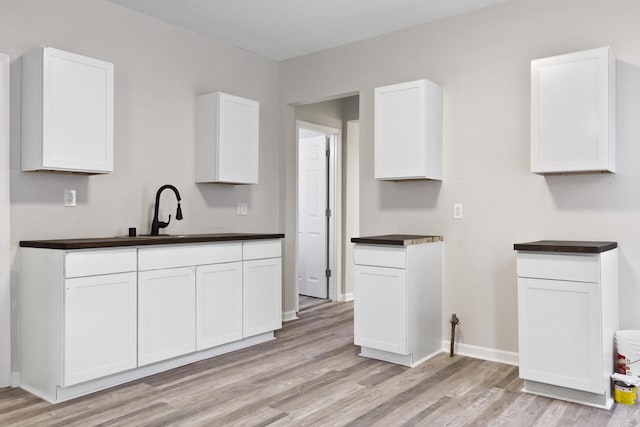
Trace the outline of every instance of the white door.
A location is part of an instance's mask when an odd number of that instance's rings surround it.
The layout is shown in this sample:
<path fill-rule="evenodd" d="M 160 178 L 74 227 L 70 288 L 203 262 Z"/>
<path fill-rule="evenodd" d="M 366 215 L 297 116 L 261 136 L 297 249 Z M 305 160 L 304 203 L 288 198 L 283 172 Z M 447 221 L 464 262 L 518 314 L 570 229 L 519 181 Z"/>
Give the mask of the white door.
<path fill-rule="evenodd" d="M 137 367 L 136 351 L 137 333 L 136 315 L 137 311 L 136 272 L 128 273 L 104 275 L 69 279 L 65 280 L 64 355 L 64 385 L 68 386 Z"/>
<path fill-rule="evenodd" d="M 595 393 L 603 393 L 602 362 L 601 312 L 600 307 L 599 284 L 541 279 L 518 278 L 519 351 L 521 378 Z"/>
<path fill-rule="evenodd" d="M 185 267 L 168 269 L 138 272 L 138 296 L 139 300 L 138 315 L 139 338 L 138 345 L 139 352 L 138 357 L 139 366 L 167 359 L 195 351 L 195 267 Z"/>
<path fill-rule="evenodd" d="M 247 337 L 282 328 L 282 293 L 281 258 L 271 258 L 243 262 L 243 336 Z"/>
<path fill-rule="evenodd" d="M 354 344 L 376 349 L 401 354 L 408 355 L 407 334 L 407 294 L 406 271 L 402 269 L 359 265 L 355 265 L 354 322 Z"/>
<path fill-rule="evenodd" d="M 10 59 L 8 55 L 0 53 L 0 387 L 5 387 L 11 385 L 11 317 L 10 284 L 10 244 L 9 240 L 10 224 L 10 191 L 9 176 L 10 166 L 9 161 L 10 157 L 9 126 L 9 69 Z"/>
<path fill-rule="evenodd" d="M 242 339 L 242 297 L 243 293 L 242 262 L 227 263 L 201 266 L 196 267 L 196 349 L 201 350 L 234 341 Z"/>
<path fill-rule="evenodd" d="M 321 298 L 327 298 L 327 279 L 325 273 L 327 266 L 327 218 L 326 214 L 327 204 L 327 189 L 328 164 L 326 155 L 327 145 L 326 135 L 321 134 L 313 136 L 303 137 L 299 140 L 299 218 L 298 278 L 300 294 Z"/>

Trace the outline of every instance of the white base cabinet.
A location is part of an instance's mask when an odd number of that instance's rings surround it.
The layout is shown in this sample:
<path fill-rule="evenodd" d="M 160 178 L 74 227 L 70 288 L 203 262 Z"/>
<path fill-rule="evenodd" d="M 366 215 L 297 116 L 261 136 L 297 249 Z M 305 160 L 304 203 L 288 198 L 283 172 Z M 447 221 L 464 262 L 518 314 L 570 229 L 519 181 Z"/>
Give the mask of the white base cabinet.
<path fill-rule="evenodd" d="M 612 405 L 610 376 L 613 372 L 613 336 L 618 327 L 617 306 L 617 248 L 605 252 L 590 254 L 535 252 L 519 251 L 517 256 L 518 268 L 519 363 L 520 375 L 525 381 L 525 391 L 589 405 L 608 408 Z"/>
<path fill-rule="evenodd" d="M 363 349 L 360 355 L 409 366 L 416 366 L 442 350 L 442 280 L 443 244 L 441 241 L 400 247 L 396 246 L 357 244 L 354 249 L 355 272 L 354 293 L 354 342 Z"/>
<path fill-rule="evenodd" d="M 209 357 L 273 339 L 273 331 L 282 327 L 281 240 L 277 239 L 236 242 L 143 246 L 139 248 L 76 250 L 21 248 L 21 387 L 53 403 L 59 402 Z"/>
<path fill-rule="evenodd" d="M 138 290 L 139 296 L 138 319 L 139 336 L 138 343 L 139 354 L 138 361 L 141 366 L 192 352 L 196 350 L 195 323 L 196 292 L 195 267 L 175 268 L 140 272 L 138 276 Z"/>

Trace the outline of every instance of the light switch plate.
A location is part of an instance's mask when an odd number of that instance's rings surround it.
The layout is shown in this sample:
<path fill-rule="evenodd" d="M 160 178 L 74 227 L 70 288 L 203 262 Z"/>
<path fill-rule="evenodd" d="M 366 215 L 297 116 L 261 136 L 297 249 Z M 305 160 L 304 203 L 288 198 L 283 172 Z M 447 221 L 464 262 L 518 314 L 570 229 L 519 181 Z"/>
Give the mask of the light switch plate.
<path fill-rule="evenodd" d="M 248 206 L 247 202 L 238 202 L 237 205 L 237 215 L 242 216 L 246 216 L 248 213 Z"/>
<path fill-rule="evenodd" d="M 77 205 L 76 200 L 76 190 L 69 189 L 65 189 L 64 192 L 64 206 L 67 207 L 74 207 Z"/>

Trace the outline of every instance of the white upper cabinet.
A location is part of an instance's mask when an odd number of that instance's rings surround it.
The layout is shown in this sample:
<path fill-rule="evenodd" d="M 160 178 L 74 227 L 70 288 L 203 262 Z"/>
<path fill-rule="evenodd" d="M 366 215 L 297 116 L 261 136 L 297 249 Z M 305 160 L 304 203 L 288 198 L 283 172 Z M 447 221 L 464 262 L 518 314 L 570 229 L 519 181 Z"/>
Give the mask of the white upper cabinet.
<path fill-rule="evenodd" d="M 375 88 L 375 178 L 383 180 L 398 180 L 423 179 L 442 180 L 442 116 L 443 92 L 442 87 L 428 80 L 424 79 L 388 86 Z"/>
<path fill-rule="evenodd" d="M 615 59 L 609 47 L 590 50 L 535 60 L 531 62 L 531 171 L 538 174 L 572 172 L 615 172 L 615 131 L 616 125 L 615 116 L 616 80 Z"/>
<path fill-rule="evenodd" d="M 113 64 L 103 61 L 47 47 L 43 47 L 22 56 L 22 102 L 21 167 L 23 171 L 35 171 L 39 170 L 90 173 L 108 173 L 113 171 Z"/>
<path fill-rule="evenodd" d="M 196 183 L 258 184 L 259 148 L 259 102 L 219 92 L 214 92 L 197 97 L 196 142 Z"/>

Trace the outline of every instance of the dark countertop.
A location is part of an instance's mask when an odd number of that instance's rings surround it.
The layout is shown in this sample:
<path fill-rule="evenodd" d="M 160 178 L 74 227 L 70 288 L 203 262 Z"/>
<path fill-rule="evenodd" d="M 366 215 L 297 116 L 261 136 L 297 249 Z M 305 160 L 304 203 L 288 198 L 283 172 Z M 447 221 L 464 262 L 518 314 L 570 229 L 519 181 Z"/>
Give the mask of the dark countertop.
<path fill-rule="evenodd" d="M 563 252 L 586 253 L 601 253 L 612 249 L 617 248 L 617 242 L 583 241 L 566 241 L 542 240 L 538 241 L 525 243 L 518 243 L 514 244 L 514 250 L 523 251 L 548 252 Z"/>
<path fill-rule="evenodd" d="M 99 248 L 156 245 L 179 244 L 254 240 L 285 238 L 283 234 L 239 233 L 220 233 L 218 234 L 197 234 L 175 235 L 145 236 L 141 235 L 136 237 L 121 236 L 100 238 L 63 239 L 55 240 L 42 240 L 20 241 L 20 247 L 24 247 L 54 249 L 66 250 Z"/>
<path fill-rule="evenodd" d="M 404 246 L 427 243 L 438 242 L 443 241 L 443 237 L 441 236 L 416 235 L 398 234 L 392 234 L 386 235 L 364 237 L 358 237 L 350 239 L 352 243 L 379 245 L 385 245 Z"/>

